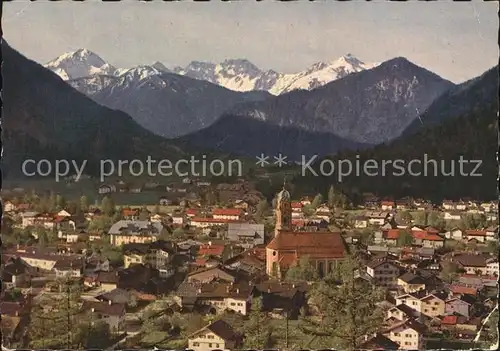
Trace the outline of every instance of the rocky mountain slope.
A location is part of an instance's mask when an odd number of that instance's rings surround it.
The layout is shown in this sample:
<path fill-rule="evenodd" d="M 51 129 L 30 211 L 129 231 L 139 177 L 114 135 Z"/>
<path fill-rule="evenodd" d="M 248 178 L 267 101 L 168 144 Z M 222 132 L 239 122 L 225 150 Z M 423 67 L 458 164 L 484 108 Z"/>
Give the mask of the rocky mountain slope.
<path fill-rule="evenodd" d="M 475 110 L 479 109 L 497 99 L 499 95 L 498 86 L 499 74 L 498 65 L 480 76 L 458 85 L 447 91 L 437 99 L 416 119 L 412 123 L 409 127 L 405 129 L 403 136 L 407 136 L 431 126 L 438 124 L 449 118 L 456 118 Z"/>
<path fill-rule="evenodd" d="M 439 201 L 443 199 L 457 199 L 468 197 L 484 200 L 498 198 L 498 167 L 496 159 L 498 148 L 498 82 L 497 69 L 493 69 L 477 79 L 474 84 L 468 84 L 462 87 L 460 93 L 461 99 L 457 99 L 455 93 L 447 94 L 438 100 L 440 105 L 453 107 L 445 114 L 446 109 L 430 108 L 425 116 L 433 122 L 424 127 L 410 130 L 391 142 L 358 152 L 344 152 L 328 158 L 336 162 L 341 159 L 351 160 L 352 164 L 358 159 L 361 164 L 368 160 L 375 160 L 379 166 L 377 175 L 371 176 L 362 172 L 359 176 L 353 174 L 345 177 L 340 184 L 336 176 L 315 176 L 309 172 L 307 177 L 298 177 L 296 181 L 302 189 L 314 188 L 325 193 L 330 185 L 335 184 L 354 197 L 364 192 L 372 192 L 382 196 L 397 198 L 411 196 Z M 406 162 L 403 175 L 393 164 L 388 164 L 385 175 L 381 174 L 382 161 L 402 160 Z M 432 162 L 428 163 L 426 176 L 424 164 L 425 159 L 436 160 L 437 170 Z M 408 170 L 408 161 L 421 160 L 412 166 L 412 175 Z M 317 172 L 323 159 L 319 159 L 312 168 Z M 461 171 L 459 162 L 461 158 L 467 162 Z"/>
<path fill-rule="evenodd" d="M 187 143 L 201 149 L 211 149 L 221 152 L 247 156 L 253 159 L 262 154 L 269 156 L 269 163 L 276 161 L 273 157 L 280 153 L 287 157 L 287 162 L 294 161 L 301 161 L 303 155 L 307 158 L 316 155 L 324 155 L 347 149 L 351 150 L 365 148 L 369 146 L 358 143 L 327 133 L 305 131 L 291 126 L 277 126 L 253 118 L 230 115 L 225 115 L 212 125 L 199 131 L 177 139 L 178 143 Z"/>
<path fill-rule="evenodd" d="M 239 103 L 264 100 L 270 95 L 265 92 L 249 92 L 243 93 L 232 91 L 208 82 L 161 71 L 150 66 L 141 66 L 128 70 L 117 77 L 103 76 L 95 76 L 68 81 L 72 86 L 89 96 L 95 101 L 104 106 L 125 112 L 131 116 L 143 127 L 163 137 L 175 137 L 199 130 L 211 124 L 228 109 Z"/>
<path fill-rule="evenodd" d="M 235 141 L 246 140 L 245 146 L 238 148 L 246 154 L 261 148 L 266 149 L 288 142 L 289 134 L 277 132 L 275 138 L 260 138 L 258 133 L 250 133 L 239 128 L 234 119 L 248 125 L 248 117 L 263 122 L 257 125 L 274 126 L 275 131 L 288 128 L 299 131 L 334 136 L 336 140 L 350 141 L 351 145 L 376 144 L 390 140 L 398 136 L 418 115 L 417 110 L 423 111 L 432 101 L 454 85 L 434 74 L 402 58 L 398 58 L 384 63 L 373 69 L 352 74 L 311 91 L 294 91 L 264 101 L 237 105 L 226 114 L 232 118 L 223 118 L 211 127 L 187 137 L 199 143 L 204 143 L 206 147 L 215 147 L 221 141 L 208 136 L 217 135 L 230 135 Z M 313 146 L 315 142 L 310 142 L 307 151 L 319 154 L 328 154 L 350 145 L 343 141 L 337 147 L 330 143 L 328 148 L 320 149 Z M 304 152 L 289 153 L 290 157 L 299 158 Z M 317 145 L 326 145 L 321 142 Z"/>
<path fill-rule="evenodd" d="M 3 134 L 3 148 L 2 169 L 3 175 L 13 176 L 21 174 L 21 164 L 25 159 L 74 160 L 80 163 L 84 160 L 88 161 L 87 171 L 97 172 L 100 160 L 107 159 L 113 160 L 138 158 L 145 160 L 147 156 L 174 159 L 181 157 L 185 152 L 170 142 L 142 128 L 127 114 L 101 106 L 72 88 L 53 73 L 20 54 L 3 41 L 2 46 L 4 87 L 2 120 Z"/>

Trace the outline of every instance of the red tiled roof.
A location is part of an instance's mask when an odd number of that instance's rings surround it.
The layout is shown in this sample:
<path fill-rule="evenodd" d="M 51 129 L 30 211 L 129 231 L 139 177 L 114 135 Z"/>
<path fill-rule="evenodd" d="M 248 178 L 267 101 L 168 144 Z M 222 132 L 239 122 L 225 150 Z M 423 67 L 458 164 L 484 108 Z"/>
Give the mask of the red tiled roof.
<path fill-rule="evenodd" d="M 386 238 L 389 239 L 398 239 L 400 234 L 400 230 L 398 229 L 391 229 L 386 232 Z"/>
<path fill-rule="evenodd" d="M 137 210 L 127 209 L 123 209 L 122 211 L 122 215 L 125 216 L 135 216 L 139 213 L 138 212 Z"/>
<path fill-rule="evenodd" d="M 292 210 L 294 208 L 302 208 L 303 206 L 304 205 L 300 202 L 292 202 L 291 205 Z"/>
<path fill-rule="evenodd" d="M 191 222 L 208 223 L 234 223 L 238 222 L 238 221 L 226 219 L 220 219 L 210 218 L 206 217 L 206 218 L 197 217 L 193 217 L 191 220 Z"/>
<path fill-rule="evenodd" d="M 227 215 L 238 216 L 242 214 L 242 210 L 241 209 L 231 208 L 229 209 L 214 209 L 213 211 L 213 215 Z"/>
<path fill-rule="evenodd" d="M 296 252 L 299 256 L 306 255 L 310 256 L 310 258 L 340 258 L 344 257 L 345 251 L 345 246 L 340 233 L 336 232 L 281 232 L 267 245 L 267 249 L 281 251 Z"/>
<path fill-rule="evenodd" d="M 208 255 L 221 256 L 224 251 L 225 246 L 223 245 L 203 245 L 199 247 L 198 255 Z"/>
<path fill-rule="evenodd" d="M 394 201 L 383 201 L 382 200 L 381 205 L 389 206 L 393 206 L 395 205 Z"/>
<path fill-rule="evenodd" d="M 205 265 L 207 261 L 207 259 L 201 258 L 196 258 L 195 262 L 194 263 L 195 265 L 200 266 L 205 266 Z"/>
<path fill-rule="evenodd" d="M 295 263 L 297 262 L 299 258 L 296 252 L 291 253 L 289 252 L 288 252 L 281 255 L 279 261 L 279 265 L 282 267 L 290 267 Z"/>
<path fill-rule="evenodd" d="M 486 231 L 480 230 L 466 230 L 465 233 L 466 235 L 473 236 L 486 236 Z"/>
<path fill-rule="evenodd" d="M 304 226 L 306 222 L 304 221 L 306 220 L 300 219 L 292 219 L 292 224 L 296 226 Z"/>
<path fill-rule="evenodd" d="M 190 215 L 194 215 L 198 212 L 197 211 L 196 209 L 186 209 L 185 212 L 186 214 Z"/>
<path fill-rule="evenodd" d="M 55 222 L 58 223 L 62 222 L 65 218 L 68 218 L 65 216 L 56 216 L 55 218 Z"/>
<path fill-rule="evenodd" d="M 450 288 L 451 292 L 457 294 L 461 294 L 476 295 L 477 293 L 477 289 L 472 287 L 468 287 L 457 285 L 452 285 Z"/>
<path fill-rule="evenodd" d="M 457 316 L 453 315 L 448 315 L 450 316 L 444 316 L 441 321 L 441 324 L 451 325 L 455 325 L 457 322 Z"/>
<path fill-rule="evenodd" d="M 439 230 L 435 228 L 428 226 L 430 227 L 426 227 L 425 229 L 428 233 L 435 234 L 439 234 Z"/>
<path fill-rule="evenodd" d="M 436 234 L 432 234 L 425 231 L 414 231 L 416 230 L 412 231 L 412 236 L 416 239 L 426 240 L 433 241 L 441 241 L 445 240 L 443 238 Z"/>

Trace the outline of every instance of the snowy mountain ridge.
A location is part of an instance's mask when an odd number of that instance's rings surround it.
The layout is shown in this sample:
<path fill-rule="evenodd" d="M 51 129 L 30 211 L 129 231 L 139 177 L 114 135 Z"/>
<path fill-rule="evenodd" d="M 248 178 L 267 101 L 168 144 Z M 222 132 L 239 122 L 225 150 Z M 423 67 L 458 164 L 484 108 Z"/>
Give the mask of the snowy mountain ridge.
<path fill-rule="evenodd" d="M 67 81 L 99 75 L 114 76 L 121 76 L 125 74 L 140 80 L 152 75 L 169 72 L 216 84 L 231 90 L 241 92 L 260 90 L 266 91 L 274 95 L 278 95 L 295 90 L 310 90 L 324 85 L 353 73 L 376 67 L 378 64 L 374 63 L 366 64 L 350 54 L 348 54 L 330 62 L 317 62 L 305 70 L 297 73 L 280 73 L 273 70 L 264 71 L 245 59 L 229 59 L 217 64 L 209 62 L 193 61 L 185 67 L 177 67 L 171 70 L 166 67 L 160 62 L 156 62 L 150 66 L 144 65 L 129 69 L 118 69 L 107 63 L 96 54 L 86 49 L 80 49 L 76 51 L 64 54 L 46 64 L 45 67 L 51 70 L 63 79 Z"/>

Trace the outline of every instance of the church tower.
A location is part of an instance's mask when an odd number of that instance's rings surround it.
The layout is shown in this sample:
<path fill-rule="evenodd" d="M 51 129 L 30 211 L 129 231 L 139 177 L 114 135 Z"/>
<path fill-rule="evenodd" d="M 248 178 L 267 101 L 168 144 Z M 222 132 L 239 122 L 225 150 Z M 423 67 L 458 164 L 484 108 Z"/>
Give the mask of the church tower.
<path fill-rule="evenodd" d="M 283 186 L 283 188 L 278 194 L 276 200 L 276 213 L 275 234 L 276 237 L 279 233 L 279 231 L 292 231 L 292 217 L 291 200 L 290 193 L 286 189 L 286 180 Z"/>

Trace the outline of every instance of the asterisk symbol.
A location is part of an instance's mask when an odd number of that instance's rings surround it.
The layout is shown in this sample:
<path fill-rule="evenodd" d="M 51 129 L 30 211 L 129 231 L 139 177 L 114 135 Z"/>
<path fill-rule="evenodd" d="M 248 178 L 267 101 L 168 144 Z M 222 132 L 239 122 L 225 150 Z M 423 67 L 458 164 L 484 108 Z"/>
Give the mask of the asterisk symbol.
<path fill-rule="evenodd" d="M 262 152 L 261 155 L 256 157 L 258 161 L 255 163 L 261 167 L 263 167 L 267 164 L 269 164 L 269 161 L 267 161 L 269 158 L 269 156 L 265 156 Z"/>
<path fill-rule="evenodd" d="M 287 164 L 286 160 L 287 158 L 287 156 L 283 156 L 280 152 L 278 156 L 274 156 L 275 161 L 274 164 L 278 165 L 280 167 Z"/>

